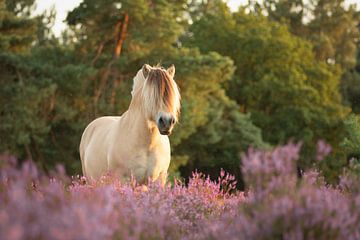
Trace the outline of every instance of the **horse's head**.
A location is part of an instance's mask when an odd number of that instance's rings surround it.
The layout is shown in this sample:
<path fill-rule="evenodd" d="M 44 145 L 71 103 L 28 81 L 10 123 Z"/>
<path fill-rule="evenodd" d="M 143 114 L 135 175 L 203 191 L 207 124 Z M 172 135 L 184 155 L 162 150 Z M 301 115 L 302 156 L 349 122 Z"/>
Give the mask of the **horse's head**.
<path fill-rule="evenodd" d="M 167 69 L 160 67 L 152 67 L 146 64 L 138 72 L 134 80 L 134 84 L 132 94 L 134 98 L 138 98 L 146 118 L 150 121 L 156 124 L 157 127 L 162 135 L 169 135 L 178 119 L 180 108 L 180 94 L 177 85 L 174 80 L 175 68 L 173 65 Z"/>

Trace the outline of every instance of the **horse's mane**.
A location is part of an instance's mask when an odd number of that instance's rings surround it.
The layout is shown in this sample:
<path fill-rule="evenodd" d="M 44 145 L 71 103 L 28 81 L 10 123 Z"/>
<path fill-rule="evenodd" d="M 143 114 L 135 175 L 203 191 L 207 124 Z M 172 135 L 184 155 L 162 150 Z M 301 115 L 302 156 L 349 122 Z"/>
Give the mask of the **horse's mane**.
<path fill-rule="evenodd" d="M 144 100 L 145 107 L 154 113 L 160 108 L 172 113 L 177 120 L 179 114 L 180 108 L 180 94 L 177 86 L 174 80 L 172 79 L 164 68 L 158 66 L 151 68 L 150 72 L 149 72 L 144 85 L 142 93 Z"/>

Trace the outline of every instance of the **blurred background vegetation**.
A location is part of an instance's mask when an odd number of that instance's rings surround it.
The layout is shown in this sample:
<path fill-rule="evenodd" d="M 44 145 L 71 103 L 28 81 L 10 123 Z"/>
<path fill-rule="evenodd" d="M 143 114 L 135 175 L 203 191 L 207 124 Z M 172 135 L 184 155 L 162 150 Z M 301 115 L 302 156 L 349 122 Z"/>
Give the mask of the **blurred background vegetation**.
<path fill-rule="evenodd" d="M 52 11 L 34 17 L 34 0 L 0 0 L 0 152 L 9 152 L 22 159 L 31 158 L 45 169 L 50 169 L 57 163 L 64 163 L 69 174 L 81 174 L 78 146 L 82 132 L 87 124 L 95 118 L 104 115 L 120 115 L 127 109 L 131 96 L 132 78 L 144 63 L 176 66 L 176 79 L 182 94 L 182 113 L 180 121 L 171 137 L 173 155 L 170 170 L 172 175 L 186 177 L 196 169 L 216 177 L 221 168 L 237 175 L 241 185 L 240 167 L 241 155 L 250 145 L 256 148 L 267 148 L 292 141 L 302 141 L 304 146 L 299 168 L 305 169 L 318 164 L 329 182 L 336 181 L 339 174 L 349 163 L 350 158 L 360 158 L 360 125 L 359 121 L 360 105 L 360 58 L 359 43 L 360 13 L 353 4 L 346 7 L 343 0 L 274 0 L 252 1 L 233 12 L 223 0 L 85 0 L 67 15 L 66 21 L 69 27 L 60 37 L 54 37 L 51 30 L 56 12 Z M 332 145 L 332 153 L 324 162 L 316 163 L 314 156 L 318 139 L 323 139 Z"/>

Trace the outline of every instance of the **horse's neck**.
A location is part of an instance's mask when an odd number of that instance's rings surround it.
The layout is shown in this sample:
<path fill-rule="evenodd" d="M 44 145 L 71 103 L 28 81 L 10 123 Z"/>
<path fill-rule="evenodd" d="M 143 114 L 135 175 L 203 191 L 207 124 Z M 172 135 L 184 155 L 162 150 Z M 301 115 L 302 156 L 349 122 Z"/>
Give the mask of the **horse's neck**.
<path fill-rule="evenodd" d="M 146 148 L 153 146 L 158 142 L 160 138 L 160 134 L 155 124 L 151 123 L 147 120 L 142 112 L 140 107 L 134 106 L 134 104 L 130 104 L 128 111 L 124 115 L 121 120 L 122 122 L 122 126 L 127 126 L 127 129 L 122 129 L 119 131 L 129 131 L 128 134 L 131 138 L 135 137 L 138 146 L 142 146 Z"/>

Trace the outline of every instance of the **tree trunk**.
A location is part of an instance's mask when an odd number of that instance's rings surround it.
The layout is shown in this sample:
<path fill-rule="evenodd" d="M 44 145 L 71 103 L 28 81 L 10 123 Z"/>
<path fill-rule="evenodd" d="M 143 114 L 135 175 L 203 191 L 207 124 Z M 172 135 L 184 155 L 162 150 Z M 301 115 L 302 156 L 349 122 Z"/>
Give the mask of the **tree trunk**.
<path fill-rule="evenodd" d="M 112 70 L 114 64 L 116 60 L 120 57 L 123 44 L 126 37 L 127 30 L 129 18 L 128 13 L 124 13 L 124 18 L 122 22 L 118 22 L 114 30 L 115 42 L 115 47 L 112 60 L 108 63 L 105 70 L 101 76 L 101 77 L 98 89 L 97 87 L 94 94 L 94 102 L 95 116 L 97 113 L 97 104 L 100 97 L 105 88 L 108 79 Z"/>

